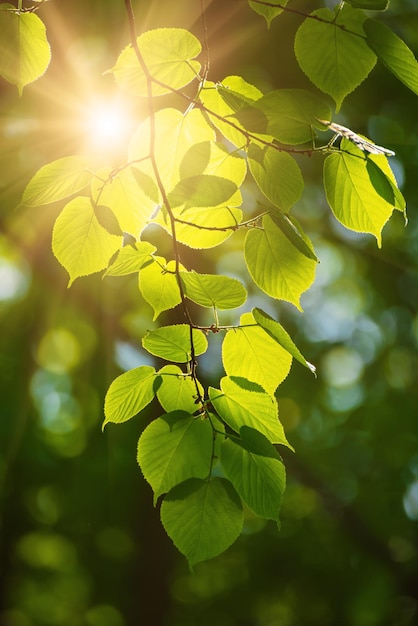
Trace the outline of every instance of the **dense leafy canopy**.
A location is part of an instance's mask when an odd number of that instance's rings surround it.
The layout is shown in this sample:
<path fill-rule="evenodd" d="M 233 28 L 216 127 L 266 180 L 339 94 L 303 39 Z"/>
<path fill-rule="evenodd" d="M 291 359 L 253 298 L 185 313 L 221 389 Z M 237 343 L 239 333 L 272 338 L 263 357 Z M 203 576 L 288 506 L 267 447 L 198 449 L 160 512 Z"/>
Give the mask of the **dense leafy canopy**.
<path fill-rule="evenodd" d="M 294 38 L 295 55 L 300 68 L 321 93 L 298 88 L 269 89 L 264 92 L 237 75 L 211 83 L 206 44 L 185 28 L 160 28 L 142 33 L 121 52 L 110 72 L 122 89 L 146 104 L 144 118 L 131 137 L 122 162 L 96 167 L 95 160 L 79 155 L 65 156 L 42 166 L 28 182 L 20 204 L 30 208 L 65 201 L 53 227 L 52 251 L 73 281 L 103 270 L 105 278 L 135 274 L 143 300 L 153 308 L 153 323 L 169 311 L 170 322 L 142 331 L 142 346 L 152 363 L 126 370 L 112 382 L 105 397 L 105 424 L 127 422 L 158 402 L 160 415 L 144 428 L 138 443 L 137 461 L 154 494 L 154 504 L 162 497 L 161 520 L 166 532 L 192 565 L 220 554 L 236 540 L 243 528 L 243 504 L 257 516 L 278 522 L 286 480 L 283 462 L 275 444 L 293 450 L 280 421 L 276 390 L 289 374 L 293 359 L 315 372 L 281 323 L 259 307 L 235 313 L 257 289 L 275 300 L 286 301 L 302 312 L 301 297 L 314 283 L 318 260 L 313 242 L 290 211 L 302 196 L 308 178 L 302 165 L 305 158 L 323 160 L 323 184 L 328 204 L 339 223 L 354 232 L 373 234 L 380 248 L 383 228 L 395 209 L 405 212 L 405 203 L 386 154 L 370 154 L 347 128 L 322 146 L 317 135 L 327 130 L 333 116 L 326 96 L 333 98 L 338 113 L 347 95 L 359 87 L 379 60 L 412 92 L 418 94 L 418 65 L 412 52 L 396 34 L 364 10 L 384 11 L 387 1 L 354 1 L 304 14 Z M 0 75 L 21 89 L 44 74 L 51 57 L 42 20 L 32 11 L 26 12 L 5 2 L 0 13 Z M 189 250 L 210 250 L 236 234 L 248 275 L 248 285 L 234 275 L 208 273 L 203 262 L 189 263 Z M 202 384 L 198 369 L 217 334 L 222 334 L 222 374 L 215 386 Z M 286 11 L 287 3 L 249 1 L 249 6 L 269 24 Z M 167 233 L 170 243 L 161 249 L 146 239 L 148 230 Z M 258 204 L 248 211 L 245 193 L 249 184 L 260 192 Z M 221 324 L 220 313 L 226 310 L 232 323 Z M 131 28 L 135 19 L 130 4 L 126 3 Z M 173 96 L 168 105 L 160 105 L 160 96 Z M 209 310 L 213 318 L 205 317 L 198 307 Z M 156 362 L 166 362 L 158 371 Z M 245 241 L 238 237 L 246 229 Z"/>

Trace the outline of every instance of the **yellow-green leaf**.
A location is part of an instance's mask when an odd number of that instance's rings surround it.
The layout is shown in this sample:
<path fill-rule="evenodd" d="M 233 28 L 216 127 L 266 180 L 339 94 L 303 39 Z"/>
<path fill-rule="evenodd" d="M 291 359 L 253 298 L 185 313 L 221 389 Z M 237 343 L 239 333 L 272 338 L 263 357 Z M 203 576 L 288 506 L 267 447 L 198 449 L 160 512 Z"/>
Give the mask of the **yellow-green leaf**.
<path fill-rule="evenodd" d="M 328 156 L 324 164 L 324 186 L 328 202 L 336 218 L 346 227 L 357 232 L 369 233 L 375 236 L 380 248 L 381 242 L 381 233 L 384 226 L 392 214 L 395 202 L 389 203 L 376 189 L 370 177 L 367 164 L 369 158 L 378 163 L 386 158 L 380 155 L 373 155 L 367 156 L 347 140 L 343 140 L 341 145 L 342 149 Z"/>
<path fill-rule="evenodd" d="M 262 148 L 253 143 L 249 146 L 248 155 L 249 165 L 252 174 L 257 184 L 266 197 L 278 208 L 286 212 L 295 204 L 300 197 L 302 193 L 304 185 L 303 178 L 299 167 L 294 158 L 290 155 L 284 152 L 280 152 L 273 148 L 269 147 Z"/>
<path fill-rule="evenodd" d="M 156 250 L 155 246 L 145 241 L 140 241 L 132 245 L 126 245 L 120 250 L 114 262 L 109 267 L 105 273 L 105 275 L 116 276 L 122 276 L 137 272 L 146 264 L 153 263 L 152 255 Z"/>
<path fill-rule="evenodd" d="M 264 391 L 262 387 L 243 378 L 237 377 L 229 378 L 225 377 L 221 379 L 221 390 L 210 388 L 209 393 L 210 400 L 219 415 L 234 431 L 239 432 L 243 425 L 257 430 L 267 437 L 271 443 L 282 444 L 291 447 L 287 441 L 283 428 L 278 418 L 278 409 L 276 400 Z"/>
<path fill-rule="evenodd" d="M 201 53 L 201 46 L 199 40 L 187 30 L 180 28 L 160 28 L 145 32 L 137 38 L 137 44 L 149 72 L 153 79 L 152 96 L 162 95 L 183 87 L 197 77 L 200 69 L 200 63 L 193 59 Z M 147 78 L 133 48 L 130 44 L 122 51 L 112 71 L 119 85 L 133 94 L 148 97 Z"/>
<path fill-rule="evenodd" d="M 282 231 L 269 216 L 264 216 L 263 221 L 263 229 L 251 229 L 247 235 L 245 246 L 245 258 L 250 273 L 255 283 L 266 293 L 272 297 L 290 302 L 301 311 L 300 298 L 301 294 L 311 286 L 315 277 L 316 261 L 308 257 L 292 244 Z"/>
<path fill-rule="evenodd" d="M 129 420 L 149 404 L 155 396 L 156 390 L 156 373 L 154 368 L 150 366 L 142 366 L 126 372 L 117 377 L 111 384 L 106 394 L 104 410 L 105 412 L 105 419 L 103 423 L 103 428 L 108 422 L 121 423 Z"/>
<path fill-rule="evenodd" d="M 210 308 L 215 307 L 222 310 L 235 308 L 240 306 L 245 302 L 247 295 L 246 288 L 236 279 L 224 276 L 201 274 L 192 271 L 190 272 L 181 272 L 181 279 L 183 283 L 185 295 L 194 302 L 204 307 Z"/>
<path fill-rule="evenodd" d="M 90 199 L 86 197 L 77 197 L 66 205 L 56 220 L 53 231 L 52 247 L 54 254 L 70 275 L 69 286 L 76 278 L 94 273 L 106 268 L 110 259 L 122 245 L 122 237 L 109 234 L 99 223 L 95 215 L 93 206 Z"/>
<path fill-rule="evenodd" d="M 25 189 L 22 199 L 22 204 L 32 207 L 47 204 L 64 199 L 82 190 L 88 185 L 92 178 L 93 174 L 87 171 L 87 161 L 84 157 L 78 156 L 64 157 L 47 164 L 39 169 L 29 182 Z"/>
<path fill-rule="evenodd" d="M 178 324 L 176 325 L 162 327 L 153 331 L 149 331 L 142 341 L 143 347 L 152 354 L 165 360 L 180 363 L 185 363 L 190 361 L 192 357 L 191 350 L 191 336 L 189 324 Z M 194 349 L 194 355 L 198 356 L 206 351 L 208 346 L 206 337 L 201 330 L 193 329 L 192 334 Z"/>
<path fill-rule="evenodd" d="M 140 235 L 150 220 L 155 207 L 155 202 L 147 196 L 138 184 L 131 168 L 122 169 L 116 176 L 109 176 L 111 171 L 109 167 L 108 169 L 98 172 L 92 183 L 92 196 L 95 203 L 109 207 L 115 216 L 122 231 L 130 234 L 134 237 L 138 239 Z"/>
<path fill-rule="evenodd" d="M 200 110 L 194 108 L 183 114 L 176 109 L 169 108 L 158 111 L 155 115 L 155 135 L 153 144 L 155 157 L 160 177 L 167 192 L 171 190 L 180 179 L 180 165 L 187 151 L 196 143 L 213 140 L 215 134 Z M 145 174 L 154 178 L 154 173 L 149 161 L 150 147 L 150 123 L 148 118 L 144 123 L 140 125 L 133 135 L 129 145 L 128 156 L 129 161 L 142 160 L 141 169 Z"/>
<path fill-rule="evenodd" d="M 41 19 L 32 12 L 24 12 L 16 11 L 16 7 L 8 3 L 2 3 L 0 14 L 0 75 L 9 82 L 17 86 L 21 95 L 23 87 L 37 79 L 44 74 L 50 62 L 51 56 L 50 46 L 47 39 L 45 26 Z"/>
<path fill-rule="evenodd" d="M 242 377 L 261 385 L 270 395 L 274 394 L 278 386 L 287 376 L 290 370 L 292 359 L 291 354 L 266 333 L 256 322 L 251 313 L 244 313 L 240 319 L 240 327 L 227 331 L 222 347 L 222 359 L 225 371 L 229 376 Z"/>
<path fill-rule="evenodd" d="M 171 261 L 167 264 L 163 257 L 155 256 L 153 262 L 147 265 L 140 270 L 139 277 L 139 287 L 143 297 L 150 304 L 154 311 L 154 320 L 158 317 L 161 312 L 176 307 L 181 301 L 180 291 L 175 273 L 175 262 Z"/>

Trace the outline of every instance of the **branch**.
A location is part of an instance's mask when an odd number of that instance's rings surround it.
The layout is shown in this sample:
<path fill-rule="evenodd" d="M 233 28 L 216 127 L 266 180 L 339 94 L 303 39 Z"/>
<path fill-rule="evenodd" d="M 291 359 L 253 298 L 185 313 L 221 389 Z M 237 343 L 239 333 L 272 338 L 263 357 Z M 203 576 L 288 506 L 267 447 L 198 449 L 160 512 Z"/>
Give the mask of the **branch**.
<path fill-rule="evenodd" d="M 170 220 L 173 249 L 175 261 L 175 270 L 176 278 L 180 294 L 183 311 L 189 327 L 190 333 L 191 357 L 190 362 L 191 374 L 195 385 L 197 396 L 201 404 L 203 404 L 203 399 L 199 387 L 196 375 L 196 365 L 195 349 L 193 337 L 193 323 L 186 303 L 186 299 L 183 286 L 180 275 L 180 258 L 179 247 L 176 235 L 176 223 L 174 215 L 168 199 L 167 193 L 161 178 L 155 154 L 155 114 L 153 102 L 153 82 L 157 82 L 151 75 L 140 50 L 137 42 L 135 24 L 135 18 L 132 5 L 131 0 L 124 0 L 129 22 L 131 44 L 146 79 L 147 87 L 147 93 L 148 109 L 150 124 L 150 158 L 157 185 Z"/>

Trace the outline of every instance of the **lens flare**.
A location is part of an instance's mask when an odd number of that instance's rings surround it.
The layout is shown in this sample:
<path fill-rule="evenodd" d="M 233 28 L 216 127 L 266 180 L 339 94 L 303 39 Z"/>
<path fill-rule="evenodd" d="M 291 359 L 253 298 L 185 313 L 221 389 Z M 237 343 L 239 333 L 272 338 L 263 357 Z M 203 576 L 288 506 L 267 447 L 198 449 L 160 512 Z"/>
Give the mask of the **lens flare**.
<path fill-rule="evenodd" d="M 126 147 L 129 137 L 133 130 L 134 122 L 130 113 L 128 106 L 121 101 L 98 101 L 89 105 L 87 109 L 84 126 L 84 134 L 86 146 L 89 150 L 104 152 L 114 152 Z"/>

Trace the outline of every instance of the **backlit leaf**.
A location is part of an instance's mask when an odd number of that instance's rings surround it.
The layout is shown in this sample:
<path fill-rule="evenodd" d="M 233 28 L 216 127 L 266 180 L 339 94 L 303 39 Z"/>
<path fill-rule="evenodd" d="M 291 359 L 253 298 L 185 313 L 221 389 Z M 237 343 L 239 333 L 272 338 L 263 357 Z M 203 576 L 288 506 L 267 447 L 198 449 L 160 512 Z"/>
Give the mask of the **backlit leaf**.
<path fill-rule="evenodd" d="M 229 376 L 242 377 L 259 384 L 271 395 L 275 392 L 278 386 L 287 376 L 290 370 L 292 359 L 292 355 L 272 338 L 266 335 L 265 331 L 258 325 L 251 313 L 246 313 L 241 316 L 239 328 L 228 330 L 224 339 L 222 347 L 222 359 L 225 371 Z"/>
<path fill-rule="evenodd" d="M 8 3 L 2 3 L 0 14 L 0 75 L 9 82 L 16 85 L 21 95 L 24 86 L 34 81 L 44 74 L 50 62 L 51 56 L 50 46 L 47 39 L 45 26 L 41 19 L 32 12 L 26 12 L 16 11 L 16 7 Z"/>
<path fill-rule="evenodd" d="M 324 128 L 317 120 L 322 119 L 329 119 L 330 114 L 330 108 L 321 98 L 305 90 L 299 89 L 281 89 L 271 91 L 255 102 L 252 106 L 237 113 L 236 117 L 241 124 L 252 133 L 267 134 L 272 136 L 284 144 L 294 145 L 312 142 L 315 136 L 313 128 Z"/>
<path fill-rule="evenodd" d="M 174 209 L 173 213 L 177 219 L 176 230 L 177 240 L 182 243 L 190 247 L 200 249 L 211 248 L 220 244 L 230 237 L 242 218 L 242 213 L 241 209 L 234 207 L 211 207 L 209 211 L 206 207 L 195 207 L 184 211 Z M 156 221 L 162 225 L 169 233 L 171 229 L 170 221 L 167 215 L 163 216 L 161 212 Z"/>
<path fill-rule="evenodd" d="M 155 159 L 161 179 L 166 191 L 170 191 L 180 179 L 180 166 L 183 159 L 190 147 L 197 143 L 214 140 L 215 134 L 200 110 L 193 108 L 183 115 L 178 109 L 166 108 L 155 113 L 155 128 L 154 147 Z M 129 144 L 128 155 L 129 161 L 141 160 L 141 170 L 144 175 L 155 178 L 149 159 L 150 147 L 150 123 L 148 118 L 138 128 L 133 135 Z"/>
<path fill-rule="evenodd" d="M 215 307 L 222 310 L 235 308 L 240 306 L 245 302 L 247 295 L 246 289 L 238 280 L 224 276 L 201 274 L 192 271 L 190 272 L 182 272 L 181 277 L 184 287 L 185 294 L 189 299 L 198 304 L 205 307 Z"/>
<path fill-rule="evenodd" d="M 166 412 L 181 410 L 192 414 L 197 410 L 199 405 L 196 402 L 197 396 L 197 392 L 195 384 L 190 375 L 185 375 L 177 365 L 167 365 L 159 370 L 158 374 L 161 380 L 157 393 L 158 400 Z M 202 398 L 204 394 L 202 386 L 198 383 L 199 388 Z"/>
<path fill-rule="evenodd" d="M 233 195 L 237 190 L 237 185 L 230 180 L 217 176 L 203 174 L 196 176 L 190 176 L 179 181 L 168 197 L 170 205 L 174 208 L 183 205 L 185 209 L 192 207 L 216 207 L 226 203 Z"/>
<path fill-rule="evenodd" d="M 139 279 L 139 288 L 144 298 L 152 307 L 154 311 L 154 321 L 161 312 L 176 307 L 181 301 L 180 292 L 175 273 L 175 262 L 171 261 L 167 264 L 164 258 L 156 256 L 151 264 L 146 265 L 140 270 Z"/>
<path fill-rule="evenodd" d="M 300 225 L 296 219 L 289 214 L 286 214 L 279 211 L 270 211 L 270 216 L 273 221 L 279 228 L 292 245 L 294 246 L 303 254 L 308 258 L 318 262 L 317 257 L 310 241 L 302 230 Z"/>
<path fill-rule="evenodd" d="M 107 206 L 111 209 L 117 220 L 122 231 L 130 234 L 134 237 L 138 239 L 140 235 L 148 223 L 155 208 L 155 202 L 146 195 L 139 185 L 133 173 L 133 168 L 124 168 L 117 175 L 109 176 L 111 170 L 109 168 L 98 173 L 98 177 L 94 178 L 92 184 L 92 195 L 93 199 L 97 204 Z"/>
<path fill-rule="evenodd" d="M 285 468 L 275 448 L 264 436 L 252 428 L 242 427 L 240 431 L 242 442 L 236 442 L 227 438 L 223 443 L 221 449 L 221 462 L 226 477 L 230 480 L 242 499 L 251 510 L 258 515 L 265 518 L 279 521 L 279 513 L 286 482 Z"/>
<path fill-rule="evenodd" d="M 249 5 L 255 12 L 263 16 L 266 20 L 269 27 L 272 20 L 279 15 L 283 11 L 283 7 L 287 5 L 288 0 L 273 0 L 269 3 L 270 7 L 250 0 Z M 281 5 L 277 8 L 274 8 L 274 4 Z"/>
<path fill-rule="evenodd" d="M 251 229 L 247 235 L 245 246 L 245 258 L 250 273 L 255 283 L 265 292 L 272 297 L 291 302 L 301 311 L 300 298 L 301 294 L 309 288 L 313 282 L 315 275 L 316 263 L 313 259 L 309 258 L 293 245 L 269 216 L 264 216 L 263 221 L 263 229 Z"/>
<path fill-rule="evenodd" d="M 259 308 L 254 308 L 252 311 L 254 318 L 258 325 L 265 330 L 268 335 L 272 338 L 296 359 L 313 372 L 317 369 L 305 359 L 299 350 L 283 327 L 269 315 Z"/>
<path fill-rule="evenodd" d="M 295 39 L 295 51 L 298 62 L 301 68 L 315 85 L 334 99 L 338 111 L 344 98 L 363 82 L 373 68 L 376 62 L 376 56 L 364 39 L 364 32 L 362 27 L 365 20 L 365 14 L 361 11 L 352 8 L 348 5 L 341 7 L 337 5 L 334 10 L 325 8 L 314 11 L 311 15 L 319 19 L 306 19 L 298 29 Z"/>
<path fill-rule="evenodd" d="M 191 565 L 214 557 L 227 549 L 237 538 L 242 530 L 243 522 L 243 515 L 241 502 L 230 482 L 225 479 L 216 477 L 208 480 L 191 479 L 173 489 L 165 498 L 161 507 L 161 521 L 166 531 L 179 551 L 186 556 Z"/>
<path fill-rule="evenodd" d="M 156 330 L 148 332 L 142 341 L 143 347 L 153 355 L 169 361 L 180 363 L 185 363 L 191 361 L 191 348 L 190 327 L 186 324 L 179 324 L 175 325 L 162 327 Z M 195 351 L 195 356 L 202 354 L 207 350 L 207 340 L 203 332 L 197 329 L 193 329 L 193 340 Z"/>
<path fill-rule="evenodd" d="M 367 20 L 363 26 L 367 36 L 367 42 L 371 49 L 376 53 L 378 57 L 393 74 L 418 96 L 418 63 L 413 53 L 403 41 L 392 31 L 388 27 L 381 23 L 373 20 Z"/>
<path fill-rule="evenodd" d="M 52 244 L 53 253 L 70 275 L 69 286 L 78 277 L 92 274 L 106 268 L 110 259 L 119 249 L 122 245 L 122 237 L 108 233 L 99 223 L 96 216 L 90 198 L 84 197 L 77 197 L 69 202 L 64 208 L 56 220 L 53 231 Z"/>
<path fill-rule="evenodd" d="M 376 190 L 370 178 L 367 165 L 368 157 L 360 150 L 354 146 L 347 140 L 342 140 L 341 145 L 342 149 L 328 156 L 324 163 L 324 186 L 328 202 L 336 218 L 346 227 L 358 232 L 371 233 L 376 237 L 379 247 L 381 243 L 381 231 L 393 212 L 394 206 L 385 200 Z M 376 156 L 372 155 L 374 161 Z"/>
<path fill-rule="evenodd" d="M 105 419 L 103 423 L 103 428 L 108 422 L 119 423 L 127 421 L 137 414 L 151 402 L 155 396 L 155 392 L 156 373 L 154 368 L 150 366 L 143 366 L 130 370 L 117 377 L 111 384 L 106 394 L 104 410 L 105 412 Z"/>
<path fill-rule="evenodd" d="M 152 82 L 152 96 L 162 95 L 185 86 L 197 77 L 200 69 L 200 63 L 193 59 L 201 53 L 201 46 L 199 40 L 187 30 L 179 28 L 160 28 L 145 32 L 137 38 L 137 44 L 150 75 L 157 81 L 164 83 L 165 86 Z M 130 44 L 122 51 L 112 71 L 119 85 L 131 93 L 144 97 L 148 97 L 147 79 L 135 52 Z"/>
<path fill-rule="evenodd" d="M 90 172 L 86 171 L 87 165 L 87 161 L 84 157 L 76 156 L 69 156 L 54 161 L 40 168 L 27 185 L 22 198 L 22 204 L 32 207 L 46 204 L 64 199 L 79 192 L 89 184 L 93 176 Z"/>
<path fill-rule="evenodd" d="M 229 117 L 245 106 L 252 103 L 260 98 L 263 94 L 257 88 L 248 83 L 238 76 L 230 76 L 223 79 L 221 86 L 207 81 L 200 93 L 200 98 L 204 105 L 209 109 L 208 116 L 216 128 L 233 144 L 239 148 L 244 148 L 247 142 L 244 128 L 237 119 Z"/>
<path fill-rule="evenodd" d="M 235 151 L 231 152 L 222 144 L 218 142 L 205 141 L 193 145 L 186 153 L 180 165 L 180 174 L 182 179 L 192 176 L 196 176 L 200 174 L 213 175 L 234 182 L 238 188 L 242 184 L 245 178 L 247 169 L 245 158 Z"/>
<path fill-rule="evenodd" d="M 280 152 L 270 147 L 261 147 L 253 143 L 249 146 L 248 157 L 250 170 L 257 184 L 266 197 L 278 208 L 286 212 L 295 204 L 302 194 L 304 183 L 300 169 L 293 157 L 284 152 Z"/>
<path fill-rule="evenodd" d="M 243 425 L 255 429 L 264 434 L 271 443 L 282 444 L 290 447 L 287 441 L 281 424 L 278 418 L 278 409 L 276 400 L 268 394 L 258 385 L 243 378 L 235 377 L 223 377 L 220 382 L 221 390 L 209 388 L 209 398 L 216 411 L 229 427 L 239 433 Z"/>
<path fill-rule="evenodd" d="M 213 434 L 211 425 L 208 419 L 195 418 L 187 412 L 178 410 L 168 413 L 150 423 L 143 432 L 138 443 L 137 460 L 145 478 L 154 491 L 154 501 L 161 495 L 168 492 L 177 485 L 191 478 L 206 478 L 210 475 L 213 444 Z"/>
<path fill-rule="evenodd" d="M 148 242 L 144 241 L 140 241 L 132 245 L 126 245 L 119 251 L 115 260 L 106 271 L 104 275 L 117 276 L 122 276 L 137 272 L 146 264 L 153 262 L 151 255 L 155 252 L 156 248 Z"/>

